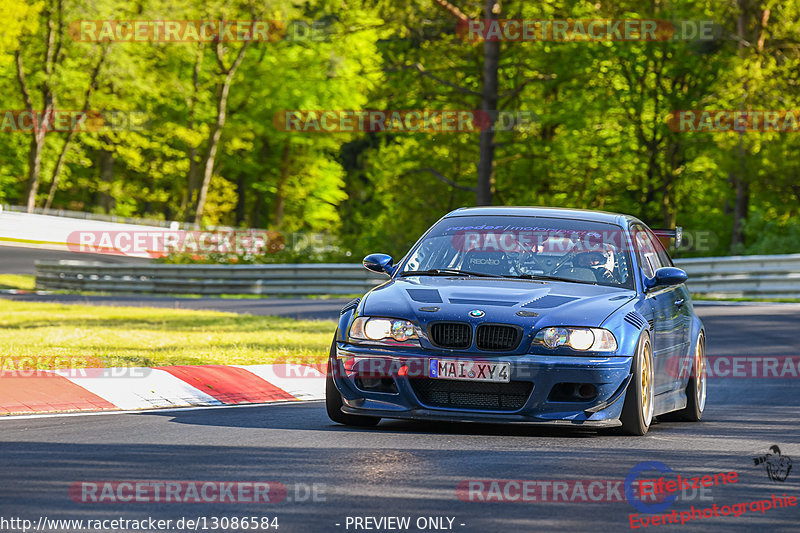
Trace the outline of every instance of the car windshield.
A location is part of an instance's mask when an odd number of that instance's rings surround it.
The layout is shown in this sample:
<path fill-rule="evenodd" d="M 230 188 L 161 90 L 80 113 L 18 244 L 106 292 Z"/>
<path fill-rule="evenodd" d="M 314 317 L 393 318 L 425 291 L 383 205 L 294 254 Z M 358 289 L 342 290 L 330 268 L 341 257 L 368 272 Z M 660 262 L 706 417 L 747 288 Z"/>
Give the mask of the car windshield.
<path fill-rule="evenodd" d="M 469 274 L 556 280 L 629 288 L 633 288 L 626 236 L 623 229 L 617 225 L 579 220 L 538 217 L 500 216 L 482 216 L 478 217 L 448 217 L 434 226 L 414 248 L 403 265 L 398 275 L 465 275 Z"/>

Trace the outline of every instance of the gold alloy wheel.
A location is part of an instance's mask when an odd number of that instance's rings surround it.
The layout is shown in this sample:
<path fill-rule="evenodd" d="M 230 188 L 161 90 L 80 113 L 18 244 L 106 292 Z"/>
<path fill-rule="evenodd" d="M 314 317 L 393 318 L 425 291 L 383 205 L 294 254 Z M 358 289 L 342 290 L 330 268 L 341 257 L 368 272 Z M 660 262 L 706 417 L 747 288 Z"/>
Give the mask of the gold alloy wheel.
<path fill-rule="evenodd" d="M 702 413 L 704 409 L 706 401 L 707 376 L 706 369 L 705 340 L 702 332 L 697 342 L 695 358 L 696 380 L 696 394 L 697 406 L 700 413 Z"/>
<path fill-rule="evenodd" d="M 649 426 L 652 420 L 653 414 L 653 387 L 654 373 L 652 363 L 652 352 L 649 340 L 644 343 L 642 348 L 641 379 L 641 410 L 645 426 Z"/>

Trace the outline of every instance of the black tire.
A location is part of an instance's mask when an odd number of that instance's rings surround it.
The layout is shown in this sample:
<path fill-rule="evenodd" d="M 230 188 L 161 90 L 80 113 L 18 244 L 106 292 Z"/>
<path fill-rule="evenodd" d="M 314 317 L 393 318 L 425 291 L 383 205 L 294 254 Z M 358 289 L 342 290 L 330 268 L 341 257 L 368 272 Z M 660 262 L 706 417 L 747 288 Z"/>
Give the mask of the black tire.
<path fill-rule="evenodd" d="M 636 352 L 632 365 L 633 376 L 626 392 L 622 413 L 620 417 L 621 424 L 620 433 L 627 435 L 641 436 L 646 434 L 653 421 L 654 379 L 653 354 L 649 332 L 643 331 L 637 344 Z"/>
<path fill-rule="evenodd" d="M 334 382 L 333 377 L 333 366 L 335 359 L 335 339 L 331 348 L 331 357 L 329 358 L 326 381 L 326 408 L 329 418 L 334 422 L 350 426 L 367 427 L 375 426 L 380 422 L 381 418 L 347 414 L 340 411 L 343 404 L 341 395 Z"/>
<path fill-rule="evenodd" d="M 701 420 L 705 406 L 707 397 L 706 368 L 707 363 L 705 351 L 705 339 L 704 332 L 701 330 L 695 348 L 695 354 L 693 363 L 691 376 L 686 388 L 687 404 L 685 408 L 668 414 L 664 419 L 669 420 L 697 422 Z"/>

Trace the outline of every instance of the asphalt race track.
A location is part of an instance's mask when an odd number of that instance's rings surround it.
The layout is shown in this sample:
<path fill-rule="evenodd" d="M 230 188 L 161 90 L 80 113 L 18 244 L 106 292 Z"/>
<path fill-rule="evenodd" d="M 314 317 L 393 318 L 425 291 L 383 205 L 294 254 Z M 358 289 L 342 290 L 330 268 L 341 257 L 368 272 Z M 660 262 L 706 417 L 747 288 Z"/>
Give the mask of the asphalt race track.
<path fill-rule="evenodd" d="M 279 532 L 370 531 L 420 531 L 417 525 L 430 526 L 429 517 L 441 517 L 444 529 L 465 532 L 630 531 L 630 516 L 646 517 L 624 499 L 623 482 L 633 467 L 644 461 L 658 461 L 684 477 L 737 471 L 737 482 L 700 491 L 690 490 L 660 514 L 752 502 L 782 495 L 800 496 L 800 397 L 797 379 L 709 377 L 709 403 L 702 423 L 657 423 L 644 438 L 625 437 L 589 432 L 511 426 L 383 422 L 375 429 L 350 429 L 330 423 L 321 402 L 242 407 L 0 420 L 0 517 L 16 516 L 36 522 L 45 513 L 48 519 L 204 519 L 210 527 L 212 517 L 278 517 Z M 799 355 L 800 305 L 729 306 L 697 306 L 707 328 L 709 356 Z M 69 488 L 74 482 L 135 481 L 277 481 L 287 488 L 286 499 L 264 503 L 83 503 Z M 495 501 L 507 497 L 495 492 L 491 502 L 469 501 L 470 493 L 456 490 L 465 480 L 524 480 L 546 482 L 602 480 L 602 499 L 607 495 L 614 501 L 586 501 L 578 494 L 573 501 Z M 698 519 L 679 525 L 651 525 L 647 531 L 797 531 L 800 505 L 762 511 L 748 507 L 744 514 Z M 755 465 L 753 460 L 778 444 L 784 457 L 797 463 L 783 482 L 769 479 L 765 464 Z M 355 522 L 358 517 L 410 517 L 409 529 L 374 528 L 375 522 Z M 508 499 L 523 498 L 513 484 L 505 484 Z M 533 494 L 541 497 L 543 488 L 557 486 L 542 482 Z M 659 477 L 653 470 L 646 477 Z"/>

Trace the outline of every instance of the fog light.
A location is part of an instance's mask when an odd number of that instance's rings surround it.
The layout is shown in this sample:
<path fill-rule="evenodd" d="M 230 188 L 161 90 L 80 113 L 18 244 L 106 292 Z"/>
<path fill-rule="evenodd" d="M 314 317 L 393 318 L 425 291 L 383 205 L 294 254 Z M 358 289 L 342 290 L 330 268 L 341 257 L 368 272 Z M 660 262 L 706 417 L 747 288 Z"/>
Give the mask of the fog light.
<path fill-rule="evenodd" d="M 591 399 L 597 396 L 597 390 L 596 386 L 592 384 L 585 383 L 580 385 L 578 389 L 578 394 L 581 399 Z"/>
<path fill-rule="evenodd" d="M 377 388 L 381 386 L 381 378 L 367 377 L 362 376 L 358 378 L 360 382 L 359 388 L 366 389 L 372 389 Z"/>

